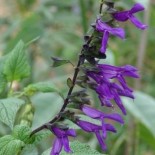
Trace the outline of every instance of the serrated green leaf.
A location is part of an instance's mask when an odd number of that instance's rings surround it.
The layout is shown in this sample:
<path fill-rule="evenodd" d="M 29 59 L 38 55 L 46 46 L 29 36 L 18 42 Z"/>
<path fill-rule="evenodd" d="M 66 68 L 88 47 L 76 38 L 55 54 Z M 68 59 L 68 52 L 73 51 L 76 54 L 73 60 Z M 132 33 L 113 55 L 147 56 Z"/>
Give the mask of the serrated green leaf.
<path fill-rule="evenodd" d="M 1 138 L 0 139 L 0 155 L 17 155 L 20 150 L 21 152 L 21 148 L 24 146 L 24 142 L 20 141 L 21 140 L 16 139 L 12 136 L 11 135 L 7 135 Z"/>
<path fill-rule="evenodd" d="M 25 143 L 27 143 L 30 137 L 31 131 L 30 127 L 23 125 L 16 125 L 14 129 L 13 130 L 12 136 L 17 139 L 18 139 L 24 142 Z"/>
<path fill-rule="evenodd" d="M 135 98 L 133 103 L 133 100 L 125 98 L 123 98 L 123 102 L 130 113 L 139 121 L 146 127 L 147 127 L 154 136 L 155 138 L 155 119 L 153 119 L 155 116 L 155 111 L 154 113 L 155 105 L 155 99 L 148 95 L 144 93 L 140 92 L 135 92 Z"/>
<path fill-rule="evenodd" d="M 19 80 L 29 76 L 30 72 L 30 67 L 27 60 L 25 50 L 25 46 L 23 42 L 21 41 L 19 41 L 17 45 L 14 48 L 9 55 L 7 60 L 6 61 L 4 68 L 4 73 L 6 76 L 8 81 Z"/>
<path fill-rule="evenodd" d="M 16 98 L 8 98 L 6 99 L 1 99 L 0 102 L 0 121 L 1 121 L 7 125 L 12 129 L 13 129 L 13 127 L 15 119 L 16 114 L 21 105 L 24 104 L 24 101 Z"/>
<path fill-rule="evenodd" d="M 78 141 L 73 141 L 75 142 L 70 142 L 70 146 L 73 152 L 72 155 L 101 155 L 101 153 L 97 152 L 97 151 L 91 148 L 87 144 L 81 143 Z M 51 148 L 49 149 L 42 153 L 44 154 L 41 155 L 50 155 Z M 67 155 L 69 154 L 63 151 L 59 154 L 62 155 Z M 103 153 L 102 155 L 104 155 Z"/>
<path fill-rule="evenodd" d="M 36 144 L 39 143 L 42 139 L 47 138 L 50 134 L 51 136 L 51 131 L 47 130 L 43 130 L 45 131 L 41 131 L 35 134 L 34 137 L 34 142 L 32 143 Z"/>

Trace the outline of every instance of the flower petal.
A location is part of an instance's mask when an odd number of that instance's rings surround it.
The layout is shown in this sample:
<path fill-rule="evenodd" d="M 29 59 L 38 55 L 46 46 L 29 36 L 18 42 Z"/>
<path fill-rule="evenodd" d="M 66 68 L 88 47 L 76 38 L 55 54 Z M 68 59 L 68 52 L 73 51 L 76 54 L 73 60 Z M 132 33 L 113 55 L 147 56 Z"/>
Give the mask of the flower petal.
<path fill-rule="evenodd" d="M 124 115 L 126 115 L 126 110 L 122 103 L 121 98 L 120 100 L 119 94 L 118 96 L 115 92 L 115 95 L 114 99 L 116 103 L 121 110 Z"/>
<path fill-rule="evenodd" d="M 74 129 L 70 129 L 66 131 L 66 132 L 68 136 L 76 137 L 76 133 Z"/>
<path fill-rule="evenodd" d="M 81 120 L 78 120 L 77 123 L 77 125 L 81 127 L 81 128 L 87 132 L 94 132 L 96 130 L 101 130 L 101 127 L 95 124 L 92 124 L 92 123 Z"/>
<path fill-rule="evenodd" d="M 138 28 L 142 30 L 146 29 L 148 26 L 140 22 L 135 16 L 131 15 L 129 18 L 132 23 Z"/>
<path fill-rule="evenodd" d="M 105 124 L 105 127 L 107 131 L 110 131 L 116 133 L 116 130 L 114 126 L 110 124 Z"/>
<path fill-rule="evenodd" d="M 64 149 L 67 153 L 71 153 L 72 152 L 70 148 L 69 143 L 68 137 L 63 137 L 62 140 L 64 148 Z"/>
<path fill-rule="evenodd" d="M 136 3 L 131 9 L 129 12 L 132 13 L 130 14 L 136 13 L 140 11 L 143 11 L 145 9 L 140 3 Z"/>
<path fill-rule="evenodd" d="M 100 117 L 102 114 L 103 113 L 89 106 L 83 105 L 82 107 L 82 111 L 88 116 L 92 118 L 100 118 Z"/>
<path fill-rule="evenodd" d="M 105 53 L 106 51 L 108 40 L 109 36 L 109 32 L 108 31 L 104 31 L 104 34 L 102 40 L 102 44 L 100 49 L 101 53 Z"/>
<path fill-rule="evenodd" d="M 100 145 L 103 151 L 104 149 L 104 152 L 107 148 L 106 145 L 103 140 L 99 132 L 95 132 L 97 138 Z"/>
<path fill-rule="evenodd" d="M 113 14 L 114 19 L 115 19 L 122 22 L 126 21 L 130 18 L 128 17 L 129 11 L 120 11 L 122 12 L 117 12 Z"/>
<path fill-rule="evenodd" d="M 125 33 L 124 29 L 120 28 L 112 28 L 110 31 L 110 33 L 122 39 L 125 39 Z"/>
<path fill-rule="evenodd" d="M 102 126 L 103 138 L 106 138 L 107 134 L 106 133 L 106 129 L 104 121 L 104 118 L 103 117 L 101 118 Z"/>
<path fill-rule="evenodd" d="M 106 118 L 111 119 L 120 123 L 120 124 L 124 124 L 124 121 L 122 117 L 120 117 L 122 116 L 116 113 L 112 113 L 114 114 L 107 114 L 103 117 Z"/>
<path fill-rule="evenodd" d="M 60 153 L 62 149 L 62 145 L 63 147 L 61 139 L 57 138 L 54 140 L 54 141 L 52 149 L 50 155 L 55 155 Z"/>

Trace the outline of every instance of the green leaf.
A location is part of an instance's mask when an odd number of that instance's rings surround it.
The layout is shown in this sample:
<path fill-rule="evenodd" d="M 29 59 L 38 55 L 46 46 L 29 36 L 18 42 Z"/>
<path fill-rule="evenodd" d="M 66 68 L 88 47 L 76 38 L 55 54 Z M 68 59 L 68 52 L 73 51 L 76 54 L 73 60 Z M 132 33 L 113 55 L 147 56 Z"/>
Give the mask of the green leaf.
<path fill-rule="evenodd" d="M 21 105 L 24 104 L 24 101 L 16 98 L 9 98 L 5 99 L 1 99 L 0 102 L 0 121 L 1 121 L 7 125 L 12 129 L 13 127 L 16 115 L 17 112 Z"/>
<path fill-rule="evenodd" d="M 2 93 L 6 86 L 7 85 L 7 81 L 5 75 L 3 74 L 1 70 L 0 71 L 0 93 Z"/>
<path fill-rule="evenodd" d="M 73 152 L 72 155 L 101 155 L 101 153 L 97 152 L 97 151 L 91 148 L 86 144 L 81 143 L 78 141 L 73 141 L 75 142 L 70 142 L 70 145 Z M 44 154 L 41 155 L 50 155 L 51 148 L 49 149 L 42 153 Z M 65 152 L 63 151 L 59 154 L 62 155 L 69 155 Z M 103 153 L 102 155 L 104 155 Z"/>
<path fill-rule="evenodd" d="M 140 92 L 135 92 L 135 99 L 134 101 L 126 98 L 123 98 L 123 101 L 126 107 L 131 114 L 136 118 L 145 126 L 151 131 L 155 138 L 155 118 L 154 120 L 155 116 L 155 99 L 148 95 L 144 93 Z"/>
<path fill-rule="evenodd" d="M 41 94 L 43 93 L 39 93 L 35 95 L 32 98 L 32 102 L 35 107 L 35 110 L 33 123 L 32 128 L 34 129 L 38 127 L 44 123 L 48 122 L 49 121 L 53 118 L 55 117 L 55 116 L 60 110 L 63 104 L 63 102 L 62 98 L 60 98 L 57 94 L 47 93 Z"/>
<path fill-rule="evenodd" d="M 71 79 L 71 78 L 68 78 L 67 80 L 67 84 L 70 89 L 73 85 L 73 83 Z"/>
<path fill-rule="evenodd" d="M 3 72 L 4 66 L 4 64 L 8 56 L 8 55 L 1 57 L 0 60 L 0 93 L 2 93 L 5 88 L 7 84 L 7 80 L 6 77 Z"/>
<path fill-rule="evenodd" d="M 41 92 L 46 93 L 51 92 L 55 92 L 61 96 L 63 99 L 63 94 L 61 92 L 60 93 L 56 87 L 56 85 L 51 84 L 53 83 L 45 82 L 40 82 L 38 83 L 28 85 L 25 89 L 24 88 L 25 93 L 29 95 L 30 96 L 34 95 L 36 92 Z"/>
<path fill-rule="evenodd" d="M 16 155 L 20 152 L 22 147 L 24 146 L 24 142 L 20 141 L 21 140 L 16 139 L 12 136 L 11 135 L 7 135 L 1 138 L 0 139 L 0 155 Z"/>
<path fill-rule="evenodd" d="M 22 141 L 25 143 L 27 143 L 30 137 L 31 132 L 30 127 L 29 127 L 25 125 L 16 125 L 14 129 L 13 130 L 13 134 L 12 132 L 13 137 Z"/>
<path fill-rule="evenodd" d="M 59 58 L 53 57 L 52 56 L 53 63 L 52 67 L 58 67 L 68 63 L 69 63 L 73 64 L 68 60 L 64 60 Z"/>
<path fill-rule="evenodd" d="M 35 134 L 34 137 L 35 139 L 33 143 L 36 144 L 37 144 L 42 140 L 45 138 L 46 138 L 51 135 L 51 131 L 47 130 L 43 130 L 45 131 L 41 131 Z"/>
<path fill-rule="evenodd" d="M 26 145 L 23 149 L 20 155 L 38 155 L 38 151 L 36 147 L 34 145 L 30 144 L 31 145 Z"/>
<path fill-rule="evenodd" d="M 150 144 L 148 145 L 152 147 L 152 149 L 154 149 L 155 139 L 155 138 L 152 134 L 144 125 L 140 124 L 139 127 L 139 135 L 141 140 L 148 144 Z"/>
<path fill-rule="evenodd" d="M 17 45 L 14 48 L 9 55 L 9 56 L 5 64 L 4 69 L 4 73 L 6 76 L 8 81 L 19 80 L 29 76 L 30 72 L 30 67 L 27 60 L 25 50 L 25 46 L 23 42 L 21 41 L 19 41 Z"/>
<path fill-rule="evenodd" d="M 41 20 L 40 15 L 35 13 L 36 12 L 31 12 L 31 15 L 30 16 L 26 16 L 21 20 L 20 21 L 18 25 L 18 21 L 19 20 L 14 21 L 17 22 L 14 27 L 16 28 L 12 29 L 17 32 L 12 36 L 14 37 L 11 37 L 7 43 L 7 48 L 6 46 L 5 53 L 6 53 L 10 52 L 18 42 L 19 40 L 23 40 L 24 42 L 24 43 L 28 44 L 29 42 L 35 38 L 36 38 L 42 35 L 43 33 L 43 29 Z M 12 31 L 11 33 L 8 37 L 10 37 L 10 35 L 14 33 Z M 15 29 L 19 28 L 18 29 L 18 30 Z"/>

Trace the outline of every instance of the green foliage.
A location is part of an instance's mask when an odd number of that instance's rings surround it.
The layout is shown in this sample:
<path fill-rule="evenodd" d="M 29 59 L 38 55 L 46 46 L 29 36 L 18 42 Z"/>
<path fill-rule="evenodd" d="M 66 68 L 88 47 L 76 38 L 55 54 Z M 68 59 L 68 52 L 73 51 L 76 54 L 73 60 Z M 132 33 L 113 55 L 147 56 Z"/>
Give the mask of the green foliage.
<path fill-rule="evenodd" d="M 67 84 L 70 89 L 73 85 L 73 83 L 71 79 L 71 78 L 68 78 L 67 80 Z"/>
<path fill-rule="evenodd" d="M 58 67 L 68 63 L 72 63 L 68 60 L 64 60 L 59 58 L 53 57 L 52 56 L 53 63 L 52 67 Z"/>
<path fill-rule="evenodd" d="M 56 86 L 49 82 L 50 83 L 44 82 L 38 82 L 40 83 L 36 83 L 28 85 L 24 90 L 26 94 L 33 95 L 37 92 L 41 92 L 46 93 L 51 92 L 55 92 L 59 93 L 56 87 Z"/>
<path fill-rule="evenodd" d="M 24 78 L 29 76 L 30 74 L 30 67 L 27 60 L 25 52 L 25 46 L 23 42 L 21 41 L 18 42 L 18 43 L 11 52 L 8 57 L 5 64 L 4 69 L 4 73 L 6 76 L 8 81 L 19 80 L 23 79 Z"/>
<path fill-rule="evenodd" d="M 0 139 L 0 155 L 16 155 L 20 152 L 22 147 L 24 146 L 24 142 L 20 141 L 22 140 L 17 139 L 10 135 L 7 135 L 1 138 Z"/>
<path fill-rule="evenodd" d="M 4 55 L 6 56 L 2 56 L 0 59 L 0 92 L 1 94 L 7 85 L 7 81 L 6 77 L 3 72 L 4 68 L 4 64 L 6 60 L 8 57 L 8 55 Z"/>
<path fill-rule="evenodd" d="M 24 104 L 24 101 L 16 98 L 8 98 L 6 99 L 1 99 L 0 102 L 0 121 L 1 121 L 7 125 L 12 129 L 13 129 L 15 119 L 16 115 L 17 112 L 21 105 Z"/>
<path fill-rule="evenodd" d="M 36 145 L 37 144 L 42 140 L 45 138 L 46 138 L 51 135 L 51 131 L 47 130 L 42 130 L 44 131 L 41 131 L 35 134 L 34 136 L 35 138 L 33 143 Z"/>
<path fill-rule="evenodd" d="M 155 99 L 148 95 L 144 93 L 140 92 L 135 92 L 135 98 L 134 103 L 132 100 L 125 98 L 123 98 L 123 101 L 126 107 L 133 116 L 138 119 L 138 121 L 142 123 L 143 125 L 147 127 L 154 136 L 155 138 L 155 119 L 152 118 L 154 118 L 155 110 L 154 112 L 155 106 Z"/>
<path fill-rule="evenodd" d="M 75 155 L 101 155 L 101 153 L 97 152 L 97 151 L 92 149 L 91 147 L 86 144 L 81 143 L 78 141 L 73 141 L 75 142 L 71 142 L 70 145 L 73 152 L 72 154 Z M 51 148 L 49 149 L 42 154 L 43 155 L 50 155 Z M 61 154 L 62 155 L 68 155 L 66 152 L 62 151 Z"/>
<path fill-rule="evenodd" d="M 38 151 L 36 147 L 33 145 L 28 145 L 24 147 L 21 153 L 21 155 L 38 155 Z"/>
<path fill-rule="evenodd" d="M 15 129 L 14 127 L 12 134 L 14 138 L 15 136 L 15 138 L 20 140 L 24 142 L 24 143 L 28 143 L 28 142 L 30 138 L 31 131 L 30 127 L 23 125 L 17 125 L 16 127 L 15 125 Z"/>
<path fill-rule="evenodd" d="M 14 26 L 19 28 L 17 31 L 16 29 L 16 33 L 13 37 L 12 35 L 10 40 L 8 40 L 6 50 L 5 48 L 5 53 L 9 53 L 19 41 L 20 40 L 24 40 L 22 41 L 26 44 L 30 42 L 32 39 L 33 41 L 35 37 L 36 38 L 42 35 L 43 31 L 40 20 L 41 20 L 39 15 L 34 13 L 33 15 L 33 13 L 29 16 L 27 16 L 21 19 L 19 23 Z M 11 33 L 13 33 L 12 30 Z M 13 29 L 14 30 L 15 32 L 15 29 Z"/>

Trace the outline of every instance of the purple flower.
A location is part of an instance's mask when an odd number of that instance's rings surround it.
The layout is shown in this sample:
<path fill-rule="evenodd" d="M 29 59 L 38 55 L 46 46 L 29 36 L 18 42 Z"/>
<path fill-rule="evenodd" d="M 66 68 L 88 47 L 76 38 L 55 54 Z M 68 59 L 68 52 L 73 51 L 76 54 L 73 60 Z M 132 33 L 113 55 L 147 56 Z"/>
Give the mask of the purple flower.
<path fill-rule="evenodd" d="M 133 14 L 134 14 L 136 13 L 144 10 L 144 8 L 140 3 L 136 3 L 130 10 L 126 11 L 117 12 L 113 14 L 113 17 L 117 20 L 123 22 L 128 20 L 128 19 L 138 28 L 143 30 L 147 28 L 147 25 L 144 24 L 139 21 Z"/>
<path fill-rule="evenodd" d="M 109 35 L 110 34 L 114 35 L 122 39 L 126 38 L 125 37 L 125 33 L 123 29 L 121 28 L 113 28 L 108 25 L 101 20 L 102 19 L 97 19 L 96 24 L 96 28 L 98 31 L 103 33 L 102 43 L 101 50 L 100 48 L 101 53 L 105 53 L 106 51 L 108 41 Z"/>
<path fill-rule="evenodd" d="M 104 77 L 108 79 L 113 79 L 115 78 L 119 81 L 123 88 L 127 90 L 132 92 L 132 90 L 128 87 L 124 77 L 140 78 L 139 77 L 139 76 L 137 72 L 138 72 L 137 68 L 134 67 L 130 65 L 125 65 L 127 66 L 120 67 L 109 65 L 103 64 L 99 64 L 98 67 L 100 70 L 102 75 L 104 75 Z"/>
<path fill-rule="evenodd" d="M 51 155 L 59 155 L 60 151 L 61 152 L 63 146 L 64 148 L 64 150 L 69 153 L 71 153 L 72 152 L 70 148 L 69 143 L 68 136 L 76 137 L 76 135 L 75 130 L 71 129 L 61 129 L 55 126 L 52 126 L 51 131 L 56 135 L 56 139 L 54 140 L 53 147 L 51 151 Z"/>
<path fill-rule="evenodd" d="M 104 119 L 107 119 L 105 118 L 109 119 L 119 122 L 120 124 L 124 124 L 124 122 L 122 118 L 119 114 L 115 113 L 111 114 L 106 114 L 98 110 L 86 105 L 83 105 L 82 108 L 81 108 L 84 113 L 88 116 L 94 119 L 98 119 L 101 120 L 102 124 L 103 137 L 106 138 L 106 132 Z"/>
<path fill-rule="evenodd" d="M 104 139 L 104 135 L 99 131 L 102 131 L 102 126 L 97 125 L 92 123 L 81 120 L 78 120 L 77 123 L 77 125 L 83 129 L 84 131 L 89 132 L 94 132 L 97 138 L 102 149 L 105 150 L 107 149 L 103 139 Z M 116 131 L 116 130 L 112 125 L 108 124 L 104 124 L 105 129 L 106 131 L 110 131 L 115 133 Z"/>
<path fill-rule="evenodd" d="M 138 71 L 135 67 L 128 65 L 122 67 L 118 67 L 109 65 L 102 64 L 98 64 L 97 67 L 99 70 L 99 72 L 89 71 L 88 71 L 87 75 L 92 79 L 97 82 L 97 86 L 94 90 L 98 93 L 100 101 L 102 106 L 112 107 L 113 106 L 111 102 L 111 100 L 114 100 L 123 113 L 124 114 L 126 114 L 126 111 L 124 107 L 120 98 L 120 96 L 125 96 L 134 99 L 133 92 L 131 88 L 129 88 L 126 82 L 125 77 L 139 78 Z M 111 80 L 116 79 L 118 80 L 115 83 Z"/>

